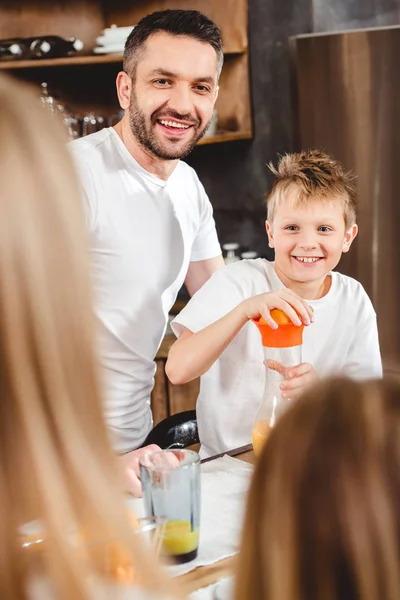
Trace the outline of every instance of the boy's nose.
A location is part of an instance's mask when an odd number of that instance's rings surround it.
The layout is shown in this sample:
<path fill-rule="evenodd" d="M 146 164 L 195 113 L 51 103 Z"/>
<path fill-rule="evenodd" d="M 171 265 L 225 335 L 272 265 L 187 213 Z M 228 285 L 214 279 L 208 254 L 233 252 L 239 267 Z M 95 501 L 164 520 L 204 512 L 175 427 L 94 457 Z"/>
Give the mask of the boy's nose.
<path fill-rule="evenodd" d="M 305 240 L 303 240 L 303 241 L 299 243 L 299 245 L 302 249 L 306 251 L 309 250 L 315 250 L 318 246 L 317 242 L 313 240 L 309 239 Z"/>

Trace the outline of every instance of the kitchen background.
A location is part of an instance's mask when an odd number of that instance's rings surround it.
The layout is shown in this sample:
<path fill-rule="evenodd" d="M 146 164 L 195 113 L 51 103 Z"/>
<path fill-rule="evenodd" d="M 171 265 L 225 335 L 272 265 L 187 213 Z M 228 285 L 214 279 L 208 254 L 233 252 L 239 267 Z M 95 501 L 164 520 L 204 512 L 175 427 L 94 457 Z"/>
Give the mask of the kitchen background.
<path fill-rule="evenodd" d="M 400 300 L 400 247 L 398 240 L 400 213 L 397 190 L 397 173 L 400 162 L 400 79 L 397 66 L 400 56 L 400 0 L 248 0 L 248 36 L 250 77 L 247 73 L 246 0 L 46 0 L 0 0 L 0 38 L 23 35 L 53 34 L 81 37 L 91 49 L 102 28 L 115 22 L 123 26 L 135 24 L 127 13 L 141 15 L 162 8 L 195 8 L 204 11 L 220 25 L 228 40 L 223 97 L 218 115 L 225 124 L 223 137 L 235 140 L 198 146 L 186 160 L 195 168 L 211 200 L 221 244 L 237 242 L 242 250 L 255 250 L 259 256 L 273 258 L 265 232 L 264 196 L 271 182 L 266 163 L 276 160 L 278 154 L 309 147 L 322 147 L 344 162 L 346 168 L 356 168 L 358 175 L 360 233 L 352 249 L 338 268 L 360 280 L 376 307 L 385 370 L 397 369 L 400 356 L 400 320 L 397 313 Z M 115 74 L 120 67 L 117 61 L 96 62 L 82 55 L 75 62 L 60 58 L 60 67 L 49 67 L 49 60 L 33 66 L 29 61 L 11 69 L 14 74 L 39 84 L 49 77 L 50 83 L 44 94 L 60 91 L 62 99 L 77 101 L 74 109 L 93 107 L 95 115 L 115 103 Z M 159 364 L 153 401 L 156 420 L 194 405 L 198 387 L 195 381 L 189 406 L 187 388 L 173 390 L 164 373 L 164 364 L 171 340 L 166 339 L 157 357 Z M 357 29 L 355 34 L 329 34 Z M 367 28 L 387 28 L 380 31 L 367 32 Z M 250 119 L 254 133 L 250 138 Z M 236 111 L 236 97 L 241 110 Z"/>

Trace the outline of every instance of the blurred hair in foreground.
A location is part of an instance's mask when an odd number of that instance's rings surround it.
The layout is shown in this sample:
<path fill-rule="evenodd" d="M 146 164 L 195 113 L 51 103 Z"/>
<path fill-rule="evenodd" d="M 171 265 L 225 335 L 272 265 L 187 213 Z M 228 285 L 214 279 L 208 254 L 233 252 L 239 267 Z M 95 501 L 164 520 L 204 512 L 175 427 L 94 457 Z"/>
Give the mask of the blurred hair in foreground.
<path fill-rule="evenodd" d="M 299 400 L 281 419 L 271 433 L 258 463 L 250 491 L 240 557 L 236 600 L 399 600 L 400 593 L 400 380 L 380 380 L 360 383 L 344 379 L 322 382 Z"/>
<path fill-rule="evenodd" d="M 0 472 L 0 598 L 19 599 L 32 597 L 28 592 L 32 578 L 27 551 L 22 549 L 17 533 L 20 526 L 27 521 L 40 519 L 45 532 L 44 573 L 55 598 L 81 600 L 97 597 L 96 574 L 101 581 L 101 568 L 96 559 L 96 547 L 86 542 L 116 539 L 125 558 L 130 557 L 143 586 L 166 593 L 165 579 L 150 555 L 134 537 L 124 508 L 122 488 L 102 415 L 97 358 L 94 351 L 95 334 L 88 266 L 88 251 L 83 213 L 77 181 L 65 143 L 62 126 L 43 109 L 36 94 L 27 86 L 2 76 L 0 83 Z M 71 531 L 78 525 L 84 529 L 84 540 L 74 548 L 71 544 Z"/>

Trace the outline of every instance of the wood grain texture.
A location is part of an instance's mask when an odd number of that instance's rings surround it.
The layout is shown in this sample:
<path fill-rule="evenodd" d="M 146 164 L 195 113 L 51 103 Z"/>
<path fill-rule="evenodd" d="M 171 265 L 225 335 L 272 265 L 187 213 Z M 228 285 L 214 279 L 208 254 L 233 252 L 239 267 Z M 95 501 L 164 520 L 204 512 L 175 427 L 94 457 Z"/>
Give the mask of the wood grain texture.
<path fill-rule="evenodd" d="M 171 415 L 181 412 L 195 409 L 200 387 L 200 381 L 198 378 L 193 381 L 182 385 L 173 385 L 168 380 L 169 411 Z"/>
<path fill-rule="evenodd" d="M 400 52 L 400 27 L 392 29 L 372 30 L 330 35 L 302 36 L 293 41 L 294 71 L 296 75 L 297 133 L 296 148 L 322 148 L 343 162 L 346 168 L 354 170 L 357 175 L 356 182 L 359 200 L 358 214 L 359 234 L 353 247 L 338 266 L 340 270 L 358 279 L 366 289 L 377 312 L 383 359 L 390 360 L 400 355 L 400 319 L 397 311 L 400 298 L 400 246 L 398 240 L 398 226 L 400 215 L 397 184 L 400 159 L 400 79 L 398 67 Z"/>

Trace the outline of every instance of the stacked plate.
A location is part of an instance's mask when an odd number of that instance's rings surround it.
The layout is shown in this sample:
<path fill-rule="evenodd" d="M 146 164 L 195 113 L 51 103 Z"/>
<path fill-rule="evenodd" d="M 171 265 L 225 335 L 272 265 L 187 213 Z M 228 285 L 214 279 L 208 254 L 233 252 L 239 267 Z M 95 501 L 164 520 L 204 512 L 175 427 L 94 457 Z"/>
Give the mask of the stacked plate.
<path fill-rule="evenodd" d="M 96 38 L 98 46 L 93 49 L 95 54 L 104 54 L 113 53 L 122 54 L 124 49 L 125 41 L 135 26 L 119 27 L 113 25 L 109 28 L 107 28 L 102 31 L 100 36 Z"/>

